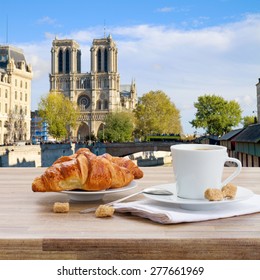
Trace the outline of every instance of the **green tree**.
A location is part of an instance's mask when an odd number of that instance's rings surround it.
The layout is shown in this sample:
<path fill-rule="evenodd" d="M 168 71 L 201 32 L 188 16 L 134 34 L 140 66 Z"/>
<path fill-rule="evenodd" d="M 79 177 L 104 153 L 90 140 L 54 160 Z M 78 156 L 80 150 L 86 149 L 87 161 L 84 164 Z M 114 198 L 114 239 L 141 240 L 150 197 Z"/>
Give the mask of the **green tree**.
<path fill-rule="evenodd" d="M 57 139 L 63 139 L 70 136 L 70 128 L 75 128 L 77 124 L 77 120 L 79 115 L 79 111 L 77 105 L 64 96 L 61 92 L 50 92 L 46 97 L 42 97 L 40 102 L 38 106 L 40 116 L 43 120 L 47 122 L 48 126 L 48 130 L 50 135 Z"/>
<path fill-rule="evenodd" d="M 241 122 L 244 128 L 245 127 L 246 127 L 257 122 L 257 120 L 255 116 L 246 116 L 244 117 L 243 117 Z"/>
<path fill-rule="evenodd" d="M 182 132 L 182 128 L 180 120 L 180 113 L 173 102 L 171 102 L 170 98 L 162 91 L 150 91 L 139 98 L 137 106 L 134 112 L 136 119 L 136 127 L 135 132 L 140 136 L 144 136 L 150 134 L 160 134 L 164 133 L 168 134 L 170 133 L 175 134 L 179 134 Z"/>
<path fill-rule="evenodd" d="M 242 118 L 241 116 L 242 112 L 240 106 L 237 102 L 233 100 L 229 101 L 225 100 L 223 97 L 214 95 L 206 95 L 198 97 L 198 101 L 193 104 L 197 110 L 196 114 L 194 119 L 190 122 L 193 127 L 197 128 L 201 128 L 205 129 L 207 134 L 220 136 L 231 131 L 232 127 L 237 126 L 240 122 Z"/>
<path fill-rule="evenodd" d="M 104 130 L 99 133 L 98 138 L 101 139 L 105 140 L 113 142 L 123 142 L 130 141 L 132 140 L 134 127 L 133 114 L 129 112 L 117 112 L 113 113 L 109 113 L 105 119 L 105 123 Z M 104 139 L 103 138 L 103 131 L 104 133 Z"/>

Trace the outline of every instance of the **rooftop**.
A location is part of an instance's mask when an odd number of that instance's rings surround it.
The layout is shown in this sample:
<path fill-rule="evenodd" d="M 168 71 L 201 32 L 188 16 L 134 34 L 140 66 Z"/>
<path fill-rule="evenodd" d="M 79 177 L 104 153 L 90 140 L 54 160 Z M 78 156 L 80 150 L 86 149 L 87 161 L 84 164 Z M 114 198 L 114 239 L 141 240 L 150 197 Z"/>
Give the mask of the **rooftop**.
<path fill-rule="evenodd" d="M 260 140 L 260 123 L 256 123 L 258 124 L 254 124 L 250 125 L 246 128 L 233 139 L 237 142 L 245 142 L 258 143 Z"/>
<path fill-rule="evenodd" d="M 131 96 L 131 92 L 132 86 L 131 84 L 123 84 L 125 85 L 120 85 L 120 94 L 125 97 L 129 97 Z"/>
<path fill-rule="evenodd" d="M 241 132 L 242 132 L 244 128 L 240 128 L 242 129 L 236 129 L 229 132 L 222 136 L 219 140 L 229 140 L 233 138 Z"/>
<path fill-rule="evenodd" d="M 24 62 L 27 67 L 27 65 L 26 60 L 22 49 L 9 45 L 0 45 L 0 68 L 5 69 L 6 69 L 7 65 L 11 58 L 12 59 L 13 59 L 15 64 L 17 68 L 21 68 L 20 67 L 19 63 Z"/>

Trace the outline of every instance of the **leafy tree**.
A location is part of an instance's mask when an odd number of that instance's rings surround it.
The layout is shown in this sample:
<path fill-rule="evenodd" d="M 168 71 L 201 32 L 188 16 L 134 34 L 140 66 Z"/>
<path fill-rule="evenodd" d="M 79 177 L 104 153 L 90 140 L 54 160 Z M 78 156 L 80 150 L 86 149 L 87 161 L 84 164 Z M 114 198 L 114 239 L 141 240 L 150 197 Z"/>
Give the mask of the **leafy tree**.
<path fill-rule="evenodd" d="M 201 128 L 205 129 L 208 134 L 212 135 L 216 135 L 220 136 L 231 131 L 232 127 L 236 126 L 240 123 L 241 119 L 241 115 L 242 111 L 239 104 L 235 100 L 227 101 L 223 97 L 214 95 L 206 95 L 198 97 L 198 101 L 193 104 L 197 110 L 195 115 L 195 119 L 190 122 L 193 127 L 197 128 Z"/>
<path fill-rule="evenodd" d="M 124 142 L 132 140 L 132 138 L 134 127 L 133 114 L 128 112 L 114 112 L 116 113 L 111 113 L 106 116 L 104 130 L 99 133 L 98 138 L 100 139 L 107 140 L 113 142 Z M 103 138 L 103 132 L 104 132 L 104 139 Z"/>
<path fill-rule="evenodd" d="M 7 121 L 6 121 L 4 126 L 6 127 L 7 131 L 7 135 L 6 139 L 7 143 L 13 143 L 19 140 L 26 140 L 26 131 L 25 112 L 22 110 L 21 109 L 19 113 L 15 110 L 10 110 L 9 112 Z"/>
<path fill-rule="evenodd" d="M 16 115 L 14 111 L 9 111 L 8 118 L 9 119 L 5 122 L 5 126 L 7 131 L 7 137 L 6 139 L 7 143 L 14 143 L 15 141 L 15 121 Z"/>
<path fill-rule="evenodd" d="M 58 139 L 62 139 L 69 136 L 70 128 L 75 128 L 77 123 L 79 112 L 77 105 L 71 101 L 60 92 L 50 92 L 46 97 L 42 97 L 40 102 L 38 106 L 40 116 L 43 120 L 47 122 L 49 134 Z"/>
<path fill-rule="evenodd" d="M 243 117 L 241 122 L 244 128 L 245 127 L 246 127 L 257 122 L 257 120 L 255 116 L 246 116 L 244 117 Z"/>
<path fill-rule="evenodd" d="M 179 134 L 182 132 L 182 128 L 180 120 L 180 113 L 175 104 L 171 102 L 170 98 L 162 91 L 150 91 L 139 98 L 139 100 L 136 108 L 134 111 L 136 119 L 136 127 L 135 131 L 140 136 L 144 136 L 150 134 L 161 134 L 163 133 L 168 134 L 170 133 L 175 134 Z"/>

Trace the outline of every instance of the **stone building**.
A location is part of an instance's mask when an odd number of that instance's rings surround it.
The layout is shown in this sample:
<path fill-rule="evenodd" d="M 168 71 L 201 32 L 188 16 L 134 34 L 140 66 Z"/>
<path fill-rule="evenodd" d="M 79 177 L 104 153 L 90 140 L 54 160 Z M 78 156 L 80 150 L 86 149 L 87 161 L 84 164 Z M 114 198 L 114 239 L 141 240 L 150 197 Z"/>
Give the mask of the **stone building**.
<path fill-rule="evenodd" d="M 120 76 L 118 70 L 118 49 L 110 34 L 108 37 L 93 40 L 90 50 L 90 72 L 84 73 L 81 72 L 81 52 L 79 44 L 75 41 L 70 39 L 55 39 L 52 44 L 51 57 L 50 91 L 57 91 L 61 92 L 71 100 L 75 102 L 79 105 L 81 113 L 78 126 L 72 133 L 73 139 L 82 141 L 90 139 L 91 135 L 97 136 L 99 131 L 103 130 L 105 126 L 105 118 L 108 113 L 125 110 L 133 110 L 137 102 L 137 96 L 135 82 L 133 82 L 129 85 L 120 85 Z"/>
<path fill-rule="evenodd" d="M 32 70 L 31 66 L 27 64 L 25 57 L 22 50 L 9 45 L 3 46 L 0 46 L 0 145 L 14 143 L 20 141 L 30 141 L 30 127 L 31 95 L 31 90 Z"/>

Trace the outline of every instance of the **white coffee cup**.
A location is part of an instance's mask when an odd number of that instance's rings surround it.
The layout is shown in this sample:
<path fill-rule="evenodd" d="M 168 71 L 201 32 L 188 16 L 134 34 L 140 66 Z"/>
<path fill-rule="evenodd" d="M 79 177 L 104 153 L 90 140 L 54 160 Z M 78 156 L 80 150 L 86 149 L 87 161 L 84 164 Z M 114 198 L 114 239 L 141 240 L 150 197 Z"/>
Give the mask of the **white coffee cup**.
<path fill-rule="evenodd" d="M 177 196 L 181 198 L 192 199 L 204 199 L 204 193 L 207 188 L 220 188 L 228 183 L 236 177 L 240 172 L 242 167 L 241 163 L 238 159 L 229 157 L 228 156 L 226 147 L 217 145 L 195 144 L 179 144 L 171 146 L 174 173 L 176 181 L 176 186 Z M 223 170 L 225 162 L 229 161 L 237 164 L 236 170 L 226 179 L 222 181 Z"/>

